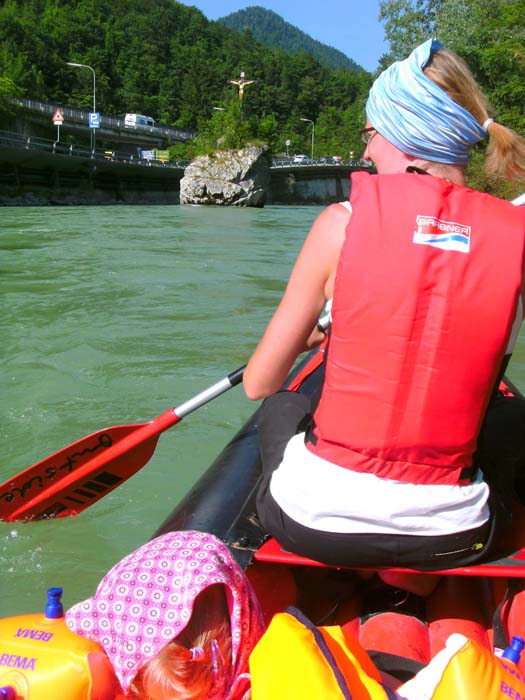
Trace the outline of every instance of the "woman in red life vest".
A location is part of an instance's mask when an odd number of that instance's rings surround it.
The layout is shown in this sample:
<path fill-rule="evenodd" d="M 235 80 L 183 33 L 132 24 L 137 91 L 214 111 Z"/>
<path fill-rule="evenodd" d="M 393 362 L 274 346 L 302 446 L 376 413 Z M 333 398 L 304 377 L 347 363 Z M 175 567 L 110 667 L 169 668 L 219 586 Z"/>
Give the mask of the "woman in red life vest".
<path fill-rule="evenodd" d="M 258 513 L 264 525 L 286 549 L 332 565 L 367 566 L 410 566 L 430 570 L 475 562 L 486 556 L 510 521 L 513 482 L 525 474 L 525 406 L 519 399 L 504 399 L 495 392 L 523 318 L 523 263 L 525 244 L 525 209 L 466 187 L 464 174 L 472 146 L 488 138 L 486 172 L 513 180 L 525 180 L 525 142 L 515 133 L 490 118 L 485 97 L 464 62 L 433 39 L 416 48 L 406 60 L 393 64 L 375 81 L 368 98 L 364 158 L 373 161 L 378 173 L 353 172 L 350 203 L 330 205 L 316 220 L 297 259 L 283 297 L 244 373 L 244 388 L 250 400 L 265 398 L 260 419 L 263 481 L 258 494 Z M 318 406 L 310 406 L 303 396 L 278 391 L 298 355 L 305 349 L 324 303 L 333 297 L 332 324 L 325 360 L 325 378 Z"/>

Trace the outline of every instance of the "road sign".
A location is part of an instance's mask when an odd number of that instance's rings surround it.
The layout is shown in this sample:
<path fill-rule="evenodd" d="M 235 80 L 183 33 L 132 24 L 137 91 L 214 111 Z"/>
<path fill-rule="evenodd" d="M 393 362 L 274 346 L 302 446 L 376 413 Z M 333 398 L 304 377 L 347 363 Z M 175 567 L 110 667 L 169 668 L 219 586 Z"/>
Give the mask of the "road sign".
<path fill-rule="evenodd" d="M 59 125 L 63 123 L 64 121 L 64 117 L 62 111 L 58 108 L 57 108 L 52 118 L 52 120 L 55 125 Z"/>
<path fill-rule="evenodd" d="M 88 120 L 89 128 L 100 128 L 100 113 L 94 112 L 89 114 Z"/>

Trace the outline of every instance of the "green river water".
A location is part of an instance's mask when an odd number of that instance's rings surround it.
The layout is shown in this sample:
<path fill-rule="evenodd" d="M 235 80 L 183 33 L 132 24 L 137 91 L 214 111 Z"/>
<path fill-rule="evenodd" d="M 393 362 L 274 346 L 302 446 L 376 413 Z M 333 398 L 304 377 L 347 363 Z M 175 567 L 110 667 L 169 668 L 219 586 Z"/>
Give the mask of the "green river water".
<path fill-rule="evenodd" d="M 305 234 L 321 207 L 267 207 L 262 210 L 172 206 L 107 206 L 50 208 L 2 208 L 0 220 L 1 279 L 1 326 L 0 482 L 85 435 L 112 425 L 144 422 L 181 403 L 246 362 L 277 302 Z M 91 594 L 103 573 L 121 557 L 147 540 L 255 408 L 238 387 L 190 416 L 161 436 L 152 459 L 140 472 L 79 516 L 24 524 L 0 523 L 0 617 L 41 610 L 48 586 L 63 586 L 65 607 Z M 521 336 L 508 374 L 520 386 L 525 388 L 525 336 Z"/>

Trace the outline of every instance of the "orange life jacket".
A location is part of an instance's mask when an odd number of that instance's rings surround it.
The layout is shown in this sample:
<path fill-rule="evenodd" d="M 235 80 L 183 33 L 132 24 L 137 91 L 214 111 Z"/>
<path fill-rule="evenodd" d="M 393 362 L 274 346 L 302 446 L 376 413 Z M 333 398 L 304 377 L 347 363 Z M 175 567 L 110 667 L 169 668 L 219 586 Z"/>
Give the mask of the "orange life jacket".
<path fill-rule="evenodd" d="M 325 627 L 316 627 L 296 609 L 288 608 L 287 612 L 275 614 L 267 630 L 252 652 L 249 662 L 251 681 L 251 700 L 385 700 L 396 698 L 395 693 L 382 685 L 379 672 L 364 649 L 357 640 L 339 626 Z"/>
<path fill-rule="evenodd" d="M 341 252 L 335 281 L 331 337 L 326 360 L 326 378 L 307 446 L 314 453 L 331 462 L 350 469 L 410 483 L 435 484 L 469 484 L 473 454 L 484 413 L 500 367 L 514 321 L 521 287 L 525 234 L 525 209 L 436 177 L 417 174 L 371 175 L 360 171 L 352 175 L 352 213 Z"/>

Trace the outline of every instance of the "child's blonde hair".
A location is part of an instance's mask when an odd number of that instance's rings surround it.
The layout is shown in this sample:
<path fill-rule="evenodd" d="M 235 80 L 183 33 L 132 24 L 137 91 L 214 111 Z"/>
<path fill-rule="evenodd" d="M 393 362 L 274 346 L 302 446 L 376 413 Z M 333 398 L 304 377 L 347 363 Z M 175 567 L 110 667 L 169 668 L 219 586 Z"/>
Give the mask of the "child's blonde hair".
<path fill-rule="evenodd" d="M 230 621 L 224 586 L 217 584 L 209 587 L 196 598 L 190 620 L 180 635 L 166 646 L 143 666 L 135 678 L 131 686 L 130 700 L 202 700 L 215 697 L 219 700 L 221 691 L 227 689 L 225 685 L 231 664 L 231 634 Z"/>

